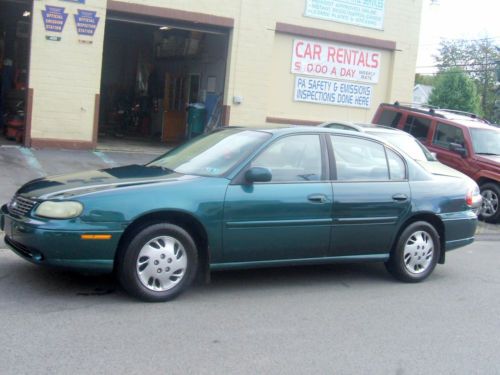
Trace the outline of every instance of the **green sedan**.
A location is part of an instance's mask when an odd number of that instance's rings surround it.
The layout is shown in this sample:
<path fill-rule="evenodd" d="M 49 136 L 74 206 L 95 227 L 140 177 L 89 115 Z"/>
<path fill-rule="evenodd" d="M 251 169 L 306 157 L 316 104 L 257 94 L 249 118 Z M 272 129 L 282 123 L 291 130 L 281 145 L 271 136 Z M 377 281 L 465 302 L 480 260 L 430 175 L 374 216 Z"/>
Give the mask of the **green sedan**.
<path fill-rule="evenodd" d="M 382 139 L 367 134 L 321 128 L 288 126 L 274 129 L 225 128 L 197 138 L 144 165 L 134 165 L 37 179 L 22 186 L 9 203 L 1 208 L 0 228 L 4 230 L 6 244 L 21 257 L 36 264 L 97 272 L 114 272 L 123 286 L 130 294 L 147 301 L 166 301 L 183 292 L 197 275 L 208 279 L 210 271 L 230 269 L 361 261 L 384 262 L 389 272 L 404 282 L 419 282 L 429 277 L 437 263 L 444 264 L 446 251 L 473 243 L 477 219 L 471 208 L 481 199 L 477 185 L 459 176 L 434 175 L 408 156 Z"/>

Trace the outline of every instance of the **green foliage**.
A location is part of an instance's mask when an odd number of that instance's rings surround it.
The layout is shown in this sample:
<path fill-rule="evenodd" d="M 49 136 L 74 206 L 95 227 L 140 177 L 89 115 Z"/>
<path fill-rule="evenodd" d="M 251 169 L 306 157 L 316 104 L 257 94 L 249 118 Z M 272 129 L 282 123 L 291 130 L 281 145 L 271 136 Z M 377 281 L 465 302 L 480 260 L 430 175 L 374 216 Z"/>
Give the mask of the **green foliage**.
<path fill-rule="evenodd" d="M 439 49 L 439 53 L 435 58 L 440 72 L 444 72 L 453 67 L 457 67 L 463 70 L 467 76 L 471 78 L 476 85 L 478 93 L 480 97 L 480 106 L 482 114 L 488 119 L 494 120 L 495 116 L 495 99 L 496 93 L 495 87 L 497 79 L 496 74 L 496 61 L 500 60 L 500 52 L 498 48 L 494 43 L 492 38 L 485 38 L 476 40 L 460 40 L 442 41 Z"/>
<path fill-rule="evenodd" d="M 437 107 L 476 113 L 480 113 L 480 98 L 477 92 L 476 86 L 473 80 L 461 69 L 455 67 L 441 72 L 437 75 L 432 93 L 429 99 L 429 104 Z"/>
<path fill-rule="evenodd" d="M 436 76 L 432 75 L 424 75 L 417 73 L 415 76 L 415 85 L 417 84 L 421 84 L 430 86 L 434 86 L 434 84 Z"/>

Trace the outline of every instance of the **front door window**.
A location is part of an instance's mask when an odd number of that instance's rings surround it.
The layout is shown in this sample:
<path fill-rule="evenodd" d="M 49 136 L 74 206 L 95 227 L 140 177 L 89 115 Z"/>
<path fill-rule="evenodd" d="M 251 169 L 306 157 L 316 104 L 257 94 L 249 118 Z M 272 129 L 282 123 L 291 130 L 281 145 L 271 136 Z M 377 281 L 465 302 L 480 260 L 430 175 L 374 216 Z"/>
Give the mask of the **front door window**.
<path fill-rule="evenodd" d="M 464 137 L 462 129 L 452 125 L 442 124 L 444 123 L 438 123 L 437 126 L 433 141 L 433 145 L 440 146 L 444 148 L 449 149 L 451 143 L 459 144 L 464 148 Z"/>
<path fill-rule="evenodd" d="M 300 135 L 286 137 L 279 140 L 274 143 L 252 162 L 252 167 L 265 167 L 270 169 L 272 174 L 272 182 L 284 182 L 317 181 L 325 178 L 322 169 L 321 147 L 318 135 Z"/>

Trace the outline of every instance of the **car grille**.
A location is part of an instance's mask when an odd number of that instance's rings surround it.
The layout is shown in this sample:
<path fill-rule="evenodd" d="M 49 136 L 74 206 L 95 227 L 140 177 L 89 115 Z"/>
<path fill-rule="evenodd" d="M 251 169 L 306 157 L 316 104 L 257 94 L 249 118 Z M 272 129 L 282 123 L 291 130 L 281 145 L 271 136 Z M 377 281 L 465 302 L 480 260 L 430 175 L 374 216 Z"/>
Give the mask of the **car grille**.
<path fill-rule="evenodd" d="M 26 198 L 24 198 L 20 196 L 15 196 L 11 201 L 8 206 L 8 209 L 9 213 L 14 214 L 18 216 L 24 216 L 29 212 L 30 212 L 35 205 L 36 201 Z"/>

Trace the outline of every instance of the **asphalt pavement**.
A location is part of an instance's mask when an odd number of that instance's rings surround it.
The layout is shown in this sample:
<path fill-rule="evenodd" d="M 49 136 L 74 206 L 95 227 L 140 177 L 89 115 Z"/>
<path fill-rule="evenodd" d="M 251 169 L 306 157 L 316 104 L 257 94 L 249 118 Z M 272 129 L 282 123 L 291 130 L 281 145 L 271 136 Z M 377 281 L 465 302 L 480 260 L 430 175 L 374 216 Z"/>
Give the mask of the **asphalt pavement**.
<path fill-rule="evenodd" d="M 146 373 L 181 374 L 499 374 L 500 292 L 500 251 L 497 241 L 480 241 L 449 254 L 446 265 L 438 267 L 428 280 L 420 284 L 405 284 L 394 281 L 380 264 L 352 264 L 315 267 L 299 267 L 213 273 L 212 284 L 194 286 L 174 301 L 160 304 L 142 303 L 127 297 L 111 276 L 87 276 L 41 268 L 28 263 L 6 250 L 0 250 L 0 374 L 142 374 Z"/>
<path fill-rule="evenodd" d="M 141 373 L 188 374 L 499 374 L 500 294 L 500 226 L 481 224 L 476 243 L 449 253 L 445 265 L 439 265 L 428 280 L 419 284 L 403 284 L 392 279 L 381 264 L 350 264 L 237 271 L 213 273 L 212 284 L 194 286 L 174 301 L 160 304 L 141 303 L 127 296 L 111 276 L 89 276 L 37 267 L 14 255 L 0 242 L 0 374 L 137 374 Z M 147 161 L 152 155 L 63 151 L 29 150 L 38 164 L 20 149 L 0 148 L 0 199 L 5 202 L 20 184 L 42 175 Z"/>
<path fill-rule="evenodd" d="M 23 184 L 30 180 L 49 175 L 78 172 L 86 170 L 98 169 L 130 164 L 143 164 L 152 160 L 160 154 L 159 152 L 142 152 L 108 151 L 66 150 L 60 150 L 44 149 L 40 150 L 8 145 L 0 145 L 0 200 L 1 204 L 9 200 L 18 188 Z"/>

